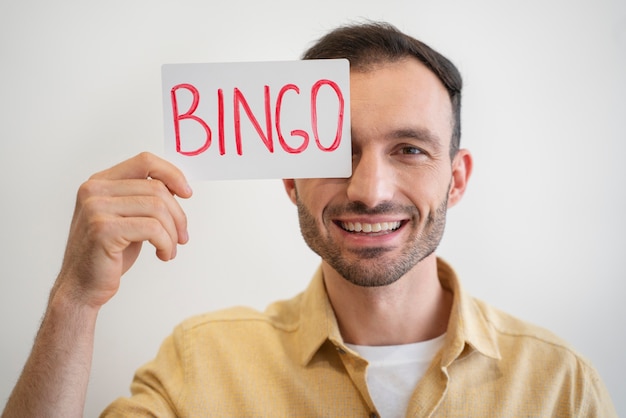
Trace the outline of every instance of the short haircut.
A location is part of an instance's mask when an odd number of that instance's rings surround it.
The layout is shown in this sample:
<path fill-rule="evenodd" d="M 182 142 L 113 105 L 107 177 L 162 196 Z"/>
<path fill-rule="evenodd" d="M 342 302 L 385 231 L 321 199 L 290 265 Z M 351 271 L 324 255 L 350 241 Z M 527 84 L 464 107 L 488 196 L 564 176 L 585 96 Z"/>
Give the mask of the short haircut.
<path fill-rule="evenodd" d="M 335 29 L 321 38 L 303 54 L 302 59 L 328 59 L 345 58 L 349 60 L 352 70 L 361 72 L 365 72 L 374 69 L 376 65 L 387 62 L 394 62 L 409 57 L 413 57 L 422 63 L 436 75 L 448 91 L 452 107 L 452 135 L 450 139 L 450 157 L 454 157 L 460 146 L 461 128 L 461 102 L 462 78 L 459 71 L 451 61 L 424 43 L 405 34 L 389 23 L 381 22 L 369 22 L 365 23 L 343 26 Z"/>

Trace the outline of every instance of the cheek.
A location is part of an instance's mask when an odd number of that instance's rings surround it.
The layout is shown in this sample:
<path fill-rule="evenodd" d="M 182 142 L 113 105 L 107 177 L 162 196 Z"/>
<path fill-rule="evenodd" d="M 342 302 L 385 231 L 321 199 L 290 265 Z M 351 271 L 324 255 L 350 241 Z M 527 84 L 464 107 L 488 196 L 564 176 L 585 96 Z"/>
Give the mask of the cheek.
<path fill-rule="evenodd" d="M 403 180 L 404 188 L 404 194 L 417 209 L 422 216 L 427 215 L 435 211 L 440 208 L 441 204 L 447 200 L 450 187 L 451 176 L 432 170 L 426 170 L 426 171 L 408 176 Z"/>
<path fill-rule="evenodd" d="M 322 211 L 315 207 L 311 207 L 301 200 L 300 198 L 297 203 L 299 223 L 302 235 L 309 246 L 313 247 L 325 240 L 328 234 L 328 229 L 322 218 L 321 212 Z"/>
<path fill-rule="evenodd" d="M 345 187 L 336 179 L 305 179 L 297 181 L 296 186 L 293 193 L 297 196 L 298 201 L 308 209 L 311 214 L 317 218 L 321 216 L 325 208 L 335 199 L 343 193 L 345 195 Z"/>
<path fill-rule="evenodd" d="M 320 205 L 320 199 L 310 194 L 307 190 L 300 188 L 294 193 L 299 215 L 301 221 L 306 221 L 307 225 L 310 227 L 324 221 L 321 220 L 324 207 Z"/>

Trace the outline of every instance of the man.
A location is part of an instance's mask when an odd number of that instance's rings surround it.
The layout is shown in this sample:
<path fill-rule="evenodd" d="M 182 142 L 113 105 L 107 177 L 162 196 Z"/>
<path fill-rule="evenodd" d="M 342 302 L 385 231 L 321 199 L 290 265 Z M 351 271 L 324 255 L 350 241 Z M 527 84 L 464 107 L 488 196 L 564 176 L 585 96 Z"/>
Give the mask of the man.
<path fill-rule="evenodd" d="M 546 331 L 520 321 L 465 295 L 451 267 L 434 255 L 444 229 L 447 208 L 461 201 L 472 169 L 471 153 L 459 147 L 461 78 L 454 66 L 439 53 L 385 24 L 368 24 L 339 28 L 323 38 L 305 54 L 304 59 L 347 57 L 351 63 L 351 95 L 353 174 L 349 179 L 284 179 L 286 192 L 298 209 L 302 236 L 323 261 L 308 288 L 294 299 L 273 304 L 264 313 L 237 308 L 185 320 L 163 344 L 156 358 L 138 371 L 132 385 L 132 397 L 115 401 L 103 414 L 107 416 L 462 416 L 616 416 L 608 395 L 595 370 L 563 342 Z M 95 321 L 99 310 L 117 291 L 121 275 L 134 263 L 143 241 L 150 241 L 162 261 L 175 257 L 177 245 L 188 241 L 185 215 L 173 195 L 188 199 L 192 194 L 181 171 L 151 154 L 142 154 L 95 175 L 80 188 L 62 270 L 52 290 L 47 311 L 32 352 L 6 408 L 4 416 L 82 416 L 92 352 Z"/>

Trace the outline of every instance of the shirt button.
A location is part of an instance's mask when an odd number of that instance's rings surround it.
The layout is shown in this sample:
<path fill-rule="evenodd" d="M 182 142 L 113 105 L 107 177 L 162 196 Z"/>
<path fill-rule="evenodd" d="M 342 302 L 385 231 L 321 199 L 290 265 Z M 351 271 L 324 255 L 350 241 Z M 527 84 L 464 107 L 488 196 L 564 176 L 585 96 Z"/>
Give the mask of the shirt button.
<path fill-rule="evenodd" d="M 373 411 L 370 415 L 370 418 L 379 418 L 378 414 L 374 412 Z"/>
<path fill-rule="evenodd" d="M 346 354 L 346 351 L 342 348 L 338 346 L 336 348 L 339 353 L 342 354 Z"/>

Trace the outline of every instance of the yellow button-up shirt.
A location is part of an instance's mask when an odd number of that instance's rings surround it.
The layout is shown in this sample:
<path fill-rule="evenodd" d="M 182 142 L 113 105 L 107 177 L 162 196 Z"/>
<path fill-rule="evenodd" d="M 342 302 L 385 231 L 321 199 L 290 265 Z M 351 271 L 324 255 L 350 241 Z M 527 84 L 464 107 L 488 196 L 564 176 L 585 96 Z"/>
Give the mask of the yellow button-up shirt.
<path fill-rule="evenodd" d="M 366 385 L 367 362 L 345 346 L 326 292 L 320 268 L 306 290 L 292 299 L 273 303 L 262 313 L 246 308 L 235 308 L 192 318 L 180 324 L 164 342 L 156 358 L 138 370 L 131 385 L 132 397 L 118 399 L 103 412 L 103 416 L 209 417 L 373 417 L 378 415 Z M 409 403 L 407 417 L 617 417 L 610 398 L 595 369 L 565 343 L 549 332 L 507 315 L 464 293 L 452 269 L 438 259 L 439 278 L 443 286 L 455 295 L 444 345 L 416 387 Z"/>

